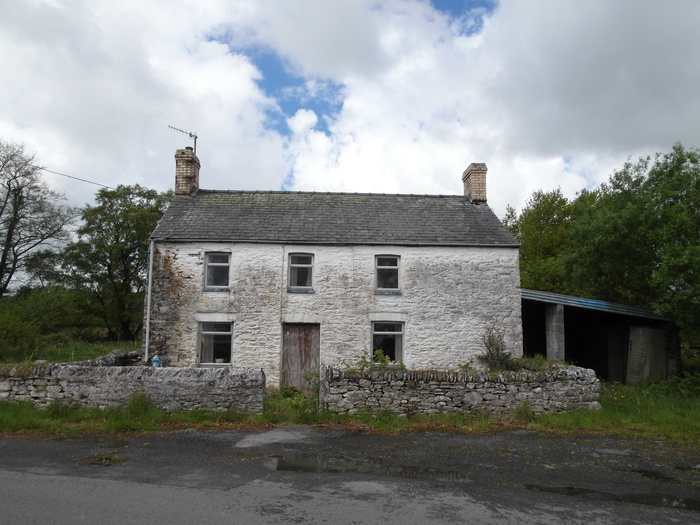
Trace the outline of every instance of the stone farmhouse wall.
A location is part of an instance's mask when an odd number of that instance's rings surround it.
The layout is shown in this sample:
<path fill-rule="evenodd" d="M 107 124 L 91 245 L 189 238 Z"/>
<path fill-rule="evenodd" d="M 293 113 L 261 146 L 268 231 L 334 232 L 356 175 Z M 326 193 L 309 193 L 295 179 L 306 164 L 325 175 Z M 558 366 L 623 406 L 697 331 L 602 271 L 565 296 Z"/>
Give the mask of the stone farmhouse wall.
<path fill-rule="evenodd" d="M 452 412 L 461 413 L 489 412 L 503 415 L 525 402 L 535 413 L 571 411 L 582 409 L 600 409 L 599 399 L 600 383 L 593 370 L 570 366 L 543 373 L 527 372 L 504 372 L 496 374 L 479 373 L 387 371 L 354 372 L 325 367 L 321 370 L 320 397 L 320 407 L 337 413 L 376 412 L 386 410 L 399 414 Z"/>
<path fill-rule="evenodd" d="M 21 365 L 0 368 L 0 400 L 17 401 L 30 401 L 42 407 L 55 400 L 91 407 L 111 407 L 125 404 L 135 392 L 144 392 L 152 402 L 162 410 L 169 411 L 180 409 L 230 409 L 238 412 L 262 413 L 265 396 L 265 376 L 261 369 L 228 368 L 158 368 L 143 366 L 81 366 L 57 364 Z"/>
<path fill-rule="evenodd" d="M 149 354 L 158 354 L 166 366 L 189 367 L 198 366 L 198 327 L 201 322 L 233 322 L 232 365 L 263 368 L 270 386 L 279 386 L 284 323 L 311 323 L 320 325 L 320 363 L 336 366 L 351 360 L 372 346 L 372 321 L 404 322 L 403 363 L 410 369 L 456 369 L 483 352 L 481 336 L 490 325 L 502 328 L 507 347 L 514 358 L 522 355 L 521 307 L 517 248 L 461 247 L 346 246 L 158 242 L 154 264 Z M 291 293 L 287 291 L 288 254 L 295 251 L 314 255 L 313 293 Z M 230 252 L 230 287 L 224 290 L 204 290 L 204 258 L 207 252 Z M 396 255 L 400 257 L 400 293 L 377 293 L 375 287 L 375 255 Z"/>

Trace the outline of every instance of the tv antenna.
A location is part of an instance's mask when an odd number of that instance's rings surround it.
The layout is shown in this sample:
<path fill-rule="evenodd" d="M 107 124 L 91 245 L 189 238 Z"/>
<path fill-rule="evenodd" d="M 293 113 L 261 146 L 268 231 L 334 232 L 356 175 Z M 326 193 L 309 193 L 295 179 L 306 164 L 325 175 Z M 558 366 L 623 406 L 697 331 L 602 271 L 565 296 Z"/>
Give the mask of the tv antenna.
<path fill-rule="evenodd" d="M 180 129 L 170 125 L 168 125 L 169 128 L 176 131 L 187 135 L 192 139 L 193 139 L 194 145 L 194 153 L 196 156 L 197 138 L 198 138 L 196 132 L 191 132 Z"/>

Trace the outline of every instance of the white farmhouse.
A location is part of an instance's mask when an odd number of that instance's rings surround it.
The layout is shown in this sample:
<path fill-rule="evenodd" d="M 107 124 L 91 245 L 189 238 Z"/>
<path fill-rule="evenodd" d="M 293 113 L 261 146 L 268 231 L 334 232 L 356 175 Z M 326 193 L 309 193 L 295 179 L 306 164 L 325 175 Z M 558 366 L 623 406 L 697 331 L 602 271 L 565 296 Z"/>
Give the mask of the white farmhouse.
<path fill-rule="evenodd" d="M 521 305 L 517 243 L 486 204 L 486 165 L 472 163 L 463 174 L 464 196 L 404 195 L 269 191 L 228 191 L 199 189 L 199 161 L 191 148 L 176 151 L 176 196 L 151 237 L 152 264 L 146 311 L 146 353 L 159 356 L 165 366 L 211 367 L 238 366 L 263 368 L 269 386 L 304 385 L 304 373 L 322 365 L 354 361 L 357 355 L 377 349 L 411 369 L 454 370 L 483 352 L 481 337 L 490 326 L 501 330 L 512 356 L 522 356 Z"/>

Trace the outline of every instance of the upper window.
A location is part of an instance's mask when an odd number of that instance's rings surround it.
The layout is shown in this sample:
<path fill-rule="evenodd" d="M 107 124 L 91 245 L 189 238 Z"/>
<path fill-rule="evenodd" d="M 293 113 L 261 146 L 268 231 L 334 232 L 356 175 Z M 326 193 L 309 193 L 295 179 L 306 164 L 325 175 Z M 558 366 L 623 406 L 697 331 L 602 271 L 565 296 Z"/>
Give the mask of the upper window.
<path fill-rule="evenodd" d="M 312 275 L 313 275 L 313 254 L 293 253 L 289 255 L 289 289 L 306 290 L 311 290 L 313 285 Z"/>
<path fill-rule="evenodd" d="M 399 290 L 399 256 L 387 255 L 376 256 L 376 288 L 380 291 L 393 291 L 395 292 Z"/>
<path fill-rule="evenodd" d="M 200 325 L 200 345 L 199 360 L 200 364 L 230 364 L 232 356 L 232 331 L 233 325 L 229 322 L 202 322 Z"/>
<path fill-rule="evenodd" d="M 382 322 L 372 322 L 372 353 L 375 357 L 378 350 L 380 350 L 384 356 L 389 358 L 390 361 L 401 362 L 403 358 L 403 341 L 404 323 L 400 322 Z"/>
<path fill-rule="evenodd" d="M 230 257 L 230 253 L 206 253 L 205 258 L 205 288 L 229 288 L 229 277 Z"/>

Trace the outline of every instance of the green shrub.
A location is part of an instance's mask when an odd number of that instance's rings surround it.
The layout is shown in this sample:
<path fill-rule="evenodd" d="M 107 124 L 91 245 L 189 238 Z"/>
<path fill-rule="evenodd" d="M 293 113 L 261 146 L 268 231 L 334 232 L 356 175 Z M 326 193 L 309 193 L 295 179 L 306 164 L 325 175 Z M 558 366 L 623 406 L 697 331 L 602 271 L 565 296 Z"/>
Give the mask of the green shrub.
<path fill-rule="evenodd" d="M 376 349 L 372 354 L 367 349 L 353 357 L 355 358 L 350 362 L 344 361 L 341 362 L 343 369 L 350 371 L 370 371 L 405 370 L 406 368 L 404 364 L 400 362 L 392 361 L 388 355 L 386 355 L 382 349 Z"/>
<path fill-rule="evenodd" d="M 490 325 L 482 335 L 481 340 L 484 348 L 484 352 L 476 358 L 491 371 L 515 371 L 521 368 L 517 362 L 506 349 L 505 338 L 502 330 L 497 329 L 494 325 Z"/>

